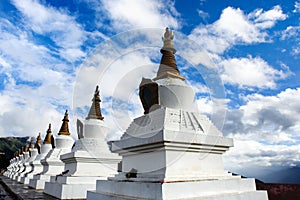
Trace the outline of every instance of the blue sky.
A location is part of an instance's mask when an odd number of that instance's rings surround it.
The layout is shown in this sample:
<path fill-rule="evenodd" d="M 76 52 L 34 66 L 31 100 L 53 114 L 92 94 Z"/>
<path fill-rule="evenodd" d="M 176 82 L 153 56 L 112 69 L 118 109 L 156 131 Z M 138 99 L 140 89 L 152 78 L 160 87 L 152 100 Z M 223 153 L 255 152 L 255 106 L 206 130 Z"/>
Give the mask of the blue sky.
<path fill-rule="evenodd" d="M 226 110 L 221 128 L 225 136 L 234 138 L 235 146 L 225 156 L 226 167 L 233 171 L 242 172 L 247 165 L 251 170 L 300 166 L 300 86 L 299 82 L 300 72 L 300 1 L 253 1 L 249 2 L 234 0 L 229 1 L 201 0 L 188 2 L 181 0 L 174 1 L 118 0 L 113 1 L 95 0 L 42 1 L 36 0 L 1 0 L 0 5 L 0 126 L 1 136 L 36 136 L 38 132 L 45 133 L 50 121 L 53 125 L 53 133 L 58 132 L 65 108 L 70 110 L 72 135 L 76 138 L 75 118 L 85 116 L 90 105 L 90 101 L 96 84 L 100 84 L 103 111 L 106 122 L 112 129 L 110 134 L 112 138 L 122 133 L 133 118 L 142 114 L 142 108 L 136 91 L 142 76 L 154 78 L 160 57 L 159 49 L 164 28 L 168 26 L 175 30 L 175 44 L 178 51 L 177 58 L 179 68 L 195 91 L 200 112 L 217 117 L 220 107 Z M 185 46 L 179 42 L 180 38 L 187 39 L 205 51 L 206 58 L 213 63 L 213 70 L 219 77 L 224 88 L 224 94 L 215 99 L 211 89 L 201 74 L 197 76 L 197 69 L 189 66 L 201 63 L 199 52 L 184 50 Z M 136 34 L 135 30 L 143 30 L 142 33 L 150 33 L 153 44 L 147 43 L 142 37 L 131 37 Z M 113 43 L 128 37 L 133 38 L 132 47 Z"/>

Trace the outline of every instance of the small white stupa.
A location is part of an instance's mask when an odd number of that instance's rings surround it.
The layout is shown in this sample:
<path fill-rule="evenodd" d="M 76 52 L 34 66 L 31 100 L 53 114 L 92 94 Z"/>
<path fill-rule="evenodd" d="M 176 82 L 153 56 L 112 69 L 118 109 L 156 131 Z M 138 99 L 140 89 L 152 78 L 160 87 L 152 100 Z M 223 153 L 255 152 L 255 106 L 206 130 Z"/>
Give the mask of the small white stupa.
<path fill-rule="evenodd" d="M 19 182 L 20 182 L 23 175 L 26 170 L 26 162 L 27 162 L 29 158 L 29 155 L 28 146 L 26 145 L 22 148 L 21 153 L 21 161 L 19 165 L 20 167 L 20 169 L 17 174 L 15 178 L 16 181 Z"/>
<path fill-rule="evenodd" d="M 20 167 L 20 165 L 19 167 L 21 160 L 20 154 L 21 152 L 19 149 L 15 154 L 15 156 L 13 164 L 13 170 L 9 176 L 9 178 L 12 178 L 10 179 L 15 180 L 15 176 L 16 178 L 18 171 L 19 173 Z"/>
<path fill-rule="evenodd" d="M 64 164 L 60 159 L 60 155 L 70 152 L 74 143 L 74 141 L 70 135 L 68 127 L 68 112 L 66 111 L 64 116 L 62 125 L 57 137 L 55 139 L 52 137 L 51 141 L 52 141 L 54 148 L 46 155 L 44 159 L 41 160 L 41 164 L 43 165 L 43 170 L 41 173 L 34 175 L 32 179 L 29 182 L 29 187 L 36 189 L 44 189 L 45 185 L 45 181 L 46 182 L 50 181 L 50 177 L 53 176 L 57 175 L 64 170 Z"/>
<path fill-rule="evenodd" d="M 103 120 L 104 118 L 101 113 L 100 105 L 101 99 L 100 101 L 99 89 L 97 85 L 90 110 L 86 119 L 82 123 L 79 119 L 77 122 L 78 139 L 75 144 L 71 152 L 60 156 L 61 159 L 65 164 L 64 172 L 59 176 L 51 177 L 51 182 L 47 182 L 45 187 L 44 192 L 59 199 L 85 199 L 86 197 L 87 190 L 96 190 L 96 180 L 102 179 L 102 180 L 117 173 L 119 163 L 121 158 L 115 154 L 111 153 L 105 139 L 109 130 L 109 129 L 105 124 Z"/>
<path fill-rule="evenodd" d="M 25 165 L 25 170 L 20 176 L 21 178 L 20 182 L 23 183 L 24 183 L 25 177 L 27 177 L 27 173 L 28 175 L 33 169 L 33 165 L 32 167 L 31 162 L 35 160 L 35 159 L 38 154 L 38 150 L 36 148 L 35 149 L 33 144 L 34 142 L 32 138 L 29 144 L 29 157 L 26 162 Z"/>
<path fill-rule="evenodd" d="M 31 161 L 30 164 L 32 168 L 31 172 L 27 173 L 26 177 L 24 177 L 23 183 L 25 184 L 29 184 L 29 180 L 33 178 L 34 175 L 42 172 L 43 168 L 41 161 L 49 152 L 52 148 L 51 139 L 52 134 L 51 133 L 51 124 L 49 124 L 49 126 L 47 130 L 47 133 L 43 142 L 43 143 L 40 148 L 40 154 L 37 155 L 35 159 L 36 160 Z"/>
<path fill-rule="evenodd" d="M 135 119 L 123 135 L 120 140 L 112 143 L 112 151 L 122 156 L 122 171 L 107 180 L 97 180 L 96 191 L 88 191 L 87 200 L 110 199 L 126 200 L 139 199 L 178 199 L 225 200 L 239 199 L 248 200 L 267 200 L 267 191 L 256 191 L 255 179 L 243 179 L 239 176 L 234 176 L 224 170 L 222 156 L 233 144 L 233 140 L 222 136 L 222 134 L 206 116 L 196 112 L 194 101 L 194 93 L 192 88 L 184 82 L 184 77 L 181 76 L 177 67 L 174 55 L 176 51 L 173 44 L 174 33 L 167 28 L 163 38 L 164 45 L 161 51 L 162 57 L 157 76 L 153 79 L 143 79 L 139 89 L 140 97 L 145 111 L 144 115 Z"/>

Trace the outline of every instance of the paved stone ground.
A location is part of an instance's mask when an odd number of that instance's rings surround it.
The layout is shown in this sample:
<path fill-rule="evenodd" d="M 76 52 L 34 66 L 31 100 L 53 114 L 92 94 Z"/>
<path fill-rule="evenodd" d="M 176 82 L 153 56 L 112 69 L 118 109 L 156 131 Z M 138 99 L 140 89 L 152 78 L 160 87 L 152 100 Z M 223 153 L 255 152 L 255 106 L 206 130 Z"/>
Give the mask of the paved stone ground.
<path fill-rule="evenodd" d="M 14 198 L 7 190 L 1 183 L 0 185 L 0 200 L 13 200 Z"/>
<path fill-rule="evenodd" d="M 57 200 L 57 198 L 55 198 L 43 193 L 43 190 L 37 190 L 29 188 L 27 185 L 21 184 L 9 179 L 9 178 L 2 176 L 0 178 L 0 200 L 39 200 L 37 199 L 42 200 L 42 199 L 47 200 Z"/>

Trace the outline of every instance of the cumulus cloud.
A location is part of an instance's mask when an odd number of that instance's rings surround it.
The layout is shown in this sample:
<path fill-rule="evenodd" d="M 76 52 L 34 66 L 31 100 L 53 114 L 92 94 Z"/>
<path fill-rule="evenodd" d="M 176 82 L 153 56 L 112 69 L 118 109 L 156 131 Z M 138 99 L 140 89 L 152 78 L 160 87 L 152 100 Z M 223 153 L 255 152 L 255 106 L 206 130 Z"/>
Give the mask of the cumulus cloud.
<path fill-rule="evenodd" d="M 237 84 L 240 88 L 246 87 L 269 88 L 276 88 L 276 80 L 284 79 L 292 73 L 288 70 L 290 69 L 285 69 L 286 71 L 279 70 L 275 69 L 260 57 L 253 58 L 249 57 L 247 58 L 235 58 L 224 60 L 219 63 L 221 67 L 221 75 L 222 79 L 225 83 L 232 84 Z"/>
<path fill-rule="evenodd" d="M 272 9 L 267 11 L 263 11 L 263 9 L 258 9 L 252 12 L 248 15 L 248 18 L 254 21 L 254 25 L 259 28 L 261 29 L 265 29 L 273 27 L 277 21 L 285 20 L 287 17 L 287 15 L 283 13 L 283 12 L 280 6 L 278 4 L 276 7 L 275 5 Z"/>
<path fill-rule="evenodd" d="M 289 26 L 282 32 L 281 39 L 283 40 L 293 38 L 295 38 L 299 40 L 298 35 L 299 37 L 300 31 L 300 26 Z"/>
<path fill-rule="evenodd" d="M 273 167 L 299 166 L 299 162 L 300 148 L 299 144 L 300 140 L 300 107 L 298 103 L 300 95 L 300 88 L 293 89 L 287 89 L 274 96 L 266 96 L 258 94 L 249 95 L 245 97 L 246 104 L 237 109 L 229 109 L 227 115 L 223 131 L 226 136 L 234 139 L 234 147 L 230 149 L 230 151 L 226 153 L 224 159 L 226 167 L 232 171 L 239 172 L 244 174 L 248 172 L 242 169 L 246 167 L 254 170 L 263 167 Z"/>
<path fill-rule="evenodd" d="M 1 130 L 2 136 L 36 136 L 39 131 L 43 134 L 50 122 L 53 124 L 53 132 L 55 135 L 60 127 L 64 111 L 71 105 L 72 95 L 71 97 L 72 85 L 75 77 L 73 69 L 69 67 L 70 63 L 64 59 L 73 57 L 74 59 L 78 59 L 78 53 L 75 49 L 80 49 L 81 42 L 77 41 L 81 38 L 70 34 L 70 38 L 66 35 L 66 31 L 71 32 L 79 27 L 69 25 L 74 22 L 72 17 L 68 18 L 62 11 L 58 11 L 50 7 L 49 9 L 38 2 L 29 0 L 21 3 L 17 1 L 13 2 L 24 17 L 20 23 L 17 15 L 14 22 L 3 18 L 0 19 L 0 49 L 1 53 L 0 58 L 1 77 L 3 77 L 2 87 L 5 89 L 0 91 L 0 105 L 1 109 L 0 118 Z M 56 43 L 52 46 L 45 46 L 35 39 L 31 31 L 33 31 L 51 39 Z M 65 56 L 62 55 L 60 51 L 70 50 L 75 47 L 74 51 Z M 59 21 L 66 24 L 63 31 L 62 26 L 55 24 Z M 70 126 L 71 131 L 75 132 L 74 126 Z M 76 43 L 71 42 L 72 38 L 76 40 Z M 58 17 L 56 22 L 54 17 Z M 71 121 L 73 121 L 72 117 L 70 116 Z"/>
<path fill-rule="evenodd" d="M 219 19 L 212 24 L 206 25 L 200 25 L 191 32 L 190 37 L 197 42 L 207 50 L 214 53 L 221 54 L 225 51 L 229 49 L 234 45 L 239 44 L 251 44 L 261 42 L 266 42 L 268 38 L 268 33 L 267 35 L 266 29 L 273 27 L 277 21 L 286 19 L 287 15 L 283 13 L 280 6 L 274 6 L 271 10 L 265 11 L 261 9 L 256 10 L 246 15 L 242 10 L 238 8 L 228 7 L 223 10 L 221 15 Z"/>
<path fill-rule="evenodd" d="M 110 25 L 100 24 L 105 26 L 109 29 L 113 31 L 121 31 L 136 28 L 159 28 L 168 26 L 176 29 L 180 27 L 178 20 L 176 19 L 179 15 L 174 6 L 174 2 L 167 0 L 169 1 L 153 0 L 155 1 L 139 0 L 125 0 L 107 1 L 95 2 L 97 1 L 86 0 L 86 2 L 90 4 L 92 2 L 93 7 L 92 8 L 96 10 L 99 20 L 107 19 Z"/>
<path fill-rule="evenodd" d="M 300 2 L 298 1 L 295 2 L 293 13 L 294 12 L 295 13 L 299 13 L 300 11 Z"/>
<path fill-rule="evenodd" d="M 300 32 L 300 26 L 288 26 L 285 30 L 281 32 L 281 40 L 289 40 L 293 43 L 294 43 L 291 49 L 291 52 L 289 52 L 293 55 L 299 55 L 300 53 L 300 47 L 299 49 L 300 43 L 300 38 L 299 40 Z"/>
<path fill-rule="evenodd" d="M 22 1 L 13 0 L 12 2 L 25 18 L 23 23 L 29 28 L 35 32 L 42 35 L 46 35 L 50 37 L 53 42 L 59 47 L 60 47 L 61 55 L 68 60 L 73 61 L 85 56 L 85 54 L 80 48 L 86 38 L 85 32 L 82 28 L 81 25 L 76 22 L 75 18 L 67 14 L 66 11 L 54 9 L 53 7 L 44 5 L 35 0 L 26 0 Z"/>
<path fill-rule="evenodd" d="M 225 129 L 227 133 L 239 133 L 233 130 L 239 130 L 243 133 L 248 133 L 254 130 L 264 131 L 266 132 L 275 131 L 289 131 L 286 133 L 291 133 L 291 139 L 295 139 L 297 135 L 293 135 L 295 129 L 300 122 L 298 118 L 300 114 L 300 107 L 296 103 L 299 98 L 300 91 L 299 87 L 295 89 L 287 89 L 283 91 L 275 96 L 265 96 L 258 94 L 249 95 L 243 98 L 246 102 L 246 104 L 241 106 L 238 111 L 233 111 L 229 116 L 233 118 L 229 121 L 235 122 L 233 121 L 240 122 L 233 126 L 240 125 L 242 126 L 235 129 L 236 128 L 229 128 Z"/>
<path fill-rule="evenodd" d="M 300 145 L 286 145 L 282 144 L 276 145 L 269 145 L 258 142 L 257 141 L 239 137 L 238 136 L 234 138 L 234 147 L 229 150 L 224 156 L 224 161 L 225 167 L 229 170 L 233 172 L 240 173 L 244 175 L 251 174 L 251 170 L 253 175 L 253 171 L 258 170 L 265 169 L 270 170 L 270 167 L 274 168 L 283 167 L 290 167 L 299 166 Z M 255 172 L 258 177 L 259 172 Z"/>

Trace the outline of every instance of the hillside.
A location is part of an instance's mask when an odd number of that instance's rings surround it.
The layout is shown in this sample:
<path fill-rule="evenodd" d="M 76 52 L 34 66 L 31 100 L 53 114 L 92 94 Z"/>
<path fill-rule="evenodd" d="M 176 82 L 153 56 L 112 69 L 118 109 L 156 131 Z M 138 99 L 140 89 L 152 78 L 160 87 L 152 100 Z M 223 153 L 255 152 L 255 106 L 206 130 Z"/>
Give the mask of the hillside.
<path fill-rule="evenodd" d="M 9 164 L 9 161 L 13 156 L 15 152 L 25 145 L 29 137 L 9 137 L 5 138 L 0 138 L 0 172 L 1 170 L 1 169 L 5 169 Z"/>

